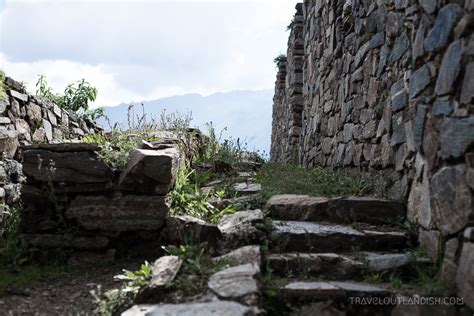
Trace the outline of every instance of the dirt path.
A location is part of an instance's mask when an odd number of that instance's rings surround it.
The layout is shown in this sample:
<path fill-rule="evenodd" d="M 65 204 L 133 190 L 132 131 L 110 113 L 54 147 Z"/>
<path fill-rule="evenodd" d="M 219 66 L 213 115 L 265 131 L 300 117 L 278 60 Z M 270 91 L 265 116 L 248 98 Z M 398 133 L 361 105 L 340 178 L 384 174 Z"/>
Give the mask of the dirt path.
<path fill-rule="evenodd" d="M 89 291 L 95 290 L 100 284 L 103 290 L 118 288 L 121 284 L 113 279 L 114 276 L 121 273 L 123 269 L 134 269 L 137 265 L 136 263 L 124 262 L 119 262 L 109 266 L 104 266 L 92 267 L 88 269 L 80 268 L 69 271 L 41 281 L 30 288 L 26 288 L 13 291 L 5 296 L 0 297 L 0 315 L 73 315 L 94 315 L 95 306 L 93 297 Z"/>

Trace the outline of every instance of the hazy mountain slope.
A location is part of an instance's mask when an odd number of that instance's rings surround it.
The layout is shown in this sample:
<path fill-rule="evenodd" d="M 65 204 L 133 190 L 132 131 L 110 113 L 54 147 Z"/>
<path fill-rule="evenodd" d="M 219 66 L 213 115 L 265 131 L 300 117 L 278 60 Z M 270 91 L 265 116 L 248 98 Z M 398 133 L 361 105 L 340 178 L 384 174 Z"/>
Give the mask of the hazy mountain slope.
<path fill-rule="evenodd" d="M 147 101 L 143 101 L 146 112 L 158 117 L 164 108 L 168 113 L 177 111 L 184 113 L 191 110 L 193 118 L 191 125 L 205 130 L 205 123 L 212 121 L 218 131 L 225 127 L 229 128 L 225 135 L 246 140 L 250 149 L 258 149 L 268 151 L 270 146 L 271 128 L 271 120 L 273 91 L 269 90 L 264 90 L 260 91 L 235 91 L 223 93 L 218 93 L 204 97 L 198 94 L 190 94 L 165 98 L 157 100 Z M 117 122 L 126 126 L 127 124 L 127 109 L 130 104 L 120 104 L 120 105 L 106 108 L 106 113 L 113 125 Z M 140 102 L 136 102 L 135 110 L 141 112 Z M 105 126 L 109 126 L 104 121 L 100 121 Z"/>

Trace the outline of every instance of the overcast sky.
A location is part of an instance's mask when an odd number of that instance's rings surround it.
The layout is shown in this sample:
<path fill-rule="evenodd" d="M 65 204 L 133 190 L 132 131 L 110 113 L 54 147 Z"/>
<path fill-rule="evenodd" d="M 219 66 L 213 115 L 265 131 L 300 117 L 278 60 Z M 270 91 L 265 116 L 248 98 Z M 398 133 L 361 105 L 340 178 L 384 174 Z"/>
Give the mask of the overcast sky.
<path fill-rule="evenodd" d="M 15 79 L 26 81 L 30 91 L 34 91 L 34 85 L 38 74 L 45 74 L 55 90 L 62 90 L 66 84 L 84 77 L 100 89 L 96 105 L 104 106 L 116 105 L 122 102 L 148 100 L 188 93 L 199 93 L 206 95 L 216 92 L 244 89 L 258 90 L 273 89 L 275 77 L 274 57 L 285 51 L 288 34 L 285 29 L 291 20 L 297 1 L 290 0 L 206 1 L 180 1 L 138 0 L 118 1 L 100 0 L 96 1 L 76 0 L 0 0 L 0 68 Z"/>

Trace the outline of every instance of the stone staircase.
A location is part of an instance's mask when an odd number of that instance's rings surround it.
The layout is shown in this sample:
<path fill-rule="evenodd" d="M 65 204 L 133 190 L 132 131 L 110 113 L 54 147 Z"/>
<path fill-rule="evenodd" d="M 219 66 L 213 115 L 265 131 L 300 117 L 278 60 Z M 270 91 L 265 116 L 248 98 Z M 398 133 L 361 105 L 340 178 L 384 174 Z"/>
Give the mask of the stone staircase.
<path fill-rule="evenodd" d="M 269 199 L 264 210 L 246 210 L 224 216 L 217 225 L 182 217 L 176 219 L 189 234 L 198 235 L 201 242 L 208 238 L 210 244 L 217 245 L 217 251 L 225 254 L 214 260 L 226 259 L 229 264 L 209 278 L 207 289 L 199 298 L 184 299 L 181 304 L 159 304 L 159 297 L 127 310 L 123 315 L 173 314 L 224 315 L 398 315 L 403 305 L 396 306 L 401 296 L 388 285 L 374 285 L 364 281 L 364 276 L 373 273 L 385 273 L 405 270 L 413 260 L 429 263 L 429 260 L 416 256 L 413 252 L 416 247 L 417 234 L 399 225 L 405 220 L 406 213 L 404 205 L 398 202 L 364 197 L 326 198 L 297 195 L 277 195 Z M 245 182 L 234 186 L 238 194 L 235 201 L 260 191 L 260 185 L 252 183 L 250 173 Z M 380 305 L 368 303 L 362 300 L 389 299 L 388 304 Z M 180 230 L 177 225 L 171 230 Z M 217 206 L 223 201 L 215 201 Z"/>

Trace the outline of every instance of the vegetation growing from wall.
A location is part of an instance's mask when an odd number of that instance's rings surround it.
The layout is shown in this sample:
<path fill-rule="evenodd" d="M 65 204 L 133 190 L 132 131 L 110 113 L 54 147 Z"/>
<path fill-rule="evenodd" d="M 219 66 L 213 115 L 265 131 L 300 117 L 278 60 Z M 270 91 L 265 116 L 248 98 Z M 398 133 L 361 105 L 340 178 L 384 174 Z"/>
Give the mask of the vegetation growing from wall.
<path fill-rule="evenodd" d="M 44 75 L 40 75 L 36 84 L 36 94 L 52 101 L 63 109 L 70 110 L 81 115 L 86 118 L 92 119 L 96 119 L 104 115 L 104 110 L 100 108 L 92 110 L 89 109 L 90 102 L 96 101 L 98 90 L 83 78 L 75 83 L 67 85 L 63 93 L 54 93 L 52 89 L 49 85 Z"/>
<path fill-rule="evenodd" d="M 6 91 L 6 86 L 4 82 L 5 78 L 5 75 L 3 71 L 1 69 L 0 72 L 0 98 L 1 98 L 5 95 Z"/>

